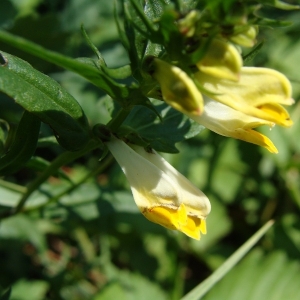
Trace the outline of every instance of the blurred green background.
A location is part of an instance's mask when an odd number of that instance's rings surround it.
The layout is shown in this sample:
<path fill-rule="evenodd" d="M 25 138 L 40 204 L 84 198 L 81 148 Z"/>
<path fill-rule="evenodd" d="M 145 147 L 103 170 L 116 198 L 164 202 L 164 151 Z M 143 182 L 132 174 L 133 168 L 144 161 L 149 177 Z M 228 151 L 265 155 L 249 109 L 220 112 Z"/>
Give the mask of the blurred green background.
<path fill-rule="evenodd" d="M 294 124 L 289 130 L 277 127 L 263 129 L 278 148 L 279 154 L 272 154 L 254 145 L 219 136 L 204 129 L 198 136 L 176 145 L 181 153 L 162 155 L 177 169 L 186 176 L 211 199 L 212 211 L 207 220 L 208 233 L 197 242 L 179 233 L 170 231 L 148 221 L 141 215 L 135 205 L 125 177 L 118 166 L 112 159 L 108 161 L 102 173 L 92 178 L 73 191 L 43 208 L 3 220 L 0 224 L 0 290 L 3 294 L 7 288 L 12 286 L 11 300 L 32 300 L 47 299 L 64 300 L 91 299 L 95 300 L 122 299 L 156 300 L 179 299 L 218 268 L 230 255 L 269 219 L 276 219 L 275 225 L 252 251 L 207 294 L 203 299 L 272 299 L 300 299 L 300 293 L 300 173 L 300 105 L 298 101 L 300 94 L 300 23 L 299 12 L 272 10 L 267 11 L 279 18 L 294 22 L 291 26 L 273 29 L 267 27 L 261 28 L 258 41 L 264 41 L 264 47 L 248 65 L 271 67 L 282 72 L 292 81 L 295 105 L 289 108 Z M 113 1 L 99 0 L 0 0 L 0 27 L 50 49 L 72 57 L 92 57 L 93 53 L 85 42 L 80 30 L 82 22 L 94 44 L 99 48 L 109 67 L 119 67 L 129 62 L 127 55 L 119 40 L 113 14 Z M 54 78 L 76 98 L 88 117 L 90 124 L 109 121 L 109 110 L 105 94 L 78 76 L 4 44 L 0 42 L 0 49 L 28 61 L 36 68 Z M 101 152 L 96 150 L 63 169 L 75 183 L 97 166 Z M 33 195 L 32 202 L 37 204 L 66 188 L 70 183 L 63 179 L 52 178 Z M 20 117 L 21 109 L 2 93 L 0 99 L 0 118 L 17 123 Z M 0 206 L 16 203 L 19 196 L 16 186 L 11 188 L 0 181 Z M 35 173 L 28 165 L 16 174 L 4 178 L 13 184 L 24 185 L 34 177 Z M 40 146 L 35 155 L 52 161 L 62 150 L 58 147 Z M 51 134 L 50 129 L 45 124 L 40 132 L 44 138 Z"/>

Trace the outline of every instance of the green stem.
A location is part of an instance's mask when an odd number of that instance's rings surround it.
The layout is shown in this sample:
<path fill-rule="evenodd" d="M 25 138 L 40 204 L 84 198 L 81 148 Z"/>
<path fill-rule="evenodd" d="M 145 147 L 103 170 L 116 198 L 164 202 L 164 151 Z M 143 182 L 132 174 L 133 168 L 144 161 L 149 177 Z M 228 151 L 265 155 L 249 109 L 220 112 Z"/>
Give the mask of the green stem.
<path fill-rule="evenodd" d="M 10 182 L 3 180 L 0 179 L 0 186 L 4 187 L 10 190 L 15 191 L 19 193 L 26 193 L 27 189 L 26 187 Z"/>
<path fill-rule="evenodd" d="M 116 131 L 122 124 L 125 120 L 129 114 L 130 113 L 130 109 L 128 109 L 122 108 L 117 114 L 107 125 L 107 127 L 111 129 L 112 131 Z"/>
<path fill-rule="evenodd" d="M 78 242 L 81 249 L 85 258 L 85 261 L 88 263 L 92 263 L 93 259 L 97 256 L 96 255 L 93 244 L 90 239 L 87 233 L 83 227 L 78 227 L 74 229 L 73 234 Z"/>
<path fill-rule="evenodd" d="M 98 166 L 93 170 L 74 184 L 65 189 L 65 190 L 49 199 L 47 202 L 24 210 L 24 212 L 26 212 L 34 210 L 39 209 L 49 204 L 57 201 L 63 196 L 72 192 L 77 188 L 89 178 L 93 177 L 96 175 L 100 173 L 113 161 L 113 157 L 111 155 L 107 157 L 107 158 L 103 163 Z"/>
<path fill-rule="evenodd" d="M 94 149 L 100 145 L 100 141 L 91 140 L 84 149 L 74 152 L 70 152 L 68 151 L 63 153 L 54 160 L 49 167 L 45 169 L 43 173 L 32 182 L 28 185 L 27 190 L 22 197 L 16 207 L 11 210 L 0 215 L 0 219 L 19 213 L 23 208 L 26 202 L 33 192 L 63 165 L 69 163 Z"/>
<path fill-rule="evenodd" d="M 252 236 L 237 250 L 212 274 L 187 294 L 180 300 L 199 300 L 222 278 L 239 262 L 258 241 L 268 230 L 274 223 L 274 221 L 270 220 L 262 227 Z"/>

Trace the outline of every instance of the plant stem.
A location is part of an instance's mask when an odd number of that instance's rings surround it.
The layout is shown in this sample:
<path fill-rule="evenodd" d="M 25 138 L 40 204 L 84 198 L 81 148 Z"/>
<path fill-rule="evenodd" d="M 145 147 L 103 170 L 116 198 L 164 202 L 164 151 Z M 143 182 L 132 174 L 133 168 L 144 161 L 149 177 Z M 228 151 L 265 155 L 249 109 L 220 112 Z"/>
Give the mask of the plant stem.
<path fill-rule="evenodd" d="M 24 212 L 26 212 L 42 208 L 43 207 L 58 200 L 63 196 L 72 192 L 77 188 L 89 178 L 94 176 L 100 173 L 113 161 L 113 157 L 111 155 L 107 157 L 107 158 L 103 163 L 98 166 L 97 167 L 74 184 L 70 186 L 60 193 L 50 198 L 47 202 L 24 210 Z"/>
<path fill-rule="evenodd" d="M 18 213 L 22 210 L 26 202 L 31 195 L 34 191 L 63 165 L 69 163 L 94 149 L 100 145 L 100 141 L 90 140 L 90 141 L 85 148 L 79 151 L 73 152 L 66 151 L 59 156 L 52 162 L 50 166 L 45 169 L 43 173 L 32 182 L 28 185 L 27 190 L 23 195 L 16 207 L 9 211 L 4 212 L 0 215 L 0 219 L 5 218 Z"/>
<path fill-rule="evenodd" d="M 258 241 L 268 230 L 274 223 L 274 221 L 270 220 L 263 226 L 253 235 L 237 250 L 212 274 L 187 294 L 180 300 L 198 300 L 202 298 L 212 287 L 215 284 L 229 272 L 246 254 Z"/>
<path fill-rule="evenodd" d="M 124 108 L 119 111 L 118 112 L 116 116 L 107 124 L 107 127 L 111 129 L 112 131 L 116 131 L 121 125 L 125 120 L 128 115 L 129 115 L 130 111 L 130 109 L 126 109 Z"/>
<path fill-rule="evenodd" d="M 26 187 L 10 182 L 3 180 L 0 179 L 0 186 L 4 187 L 13 191 L 20 193 L 26 193 L 27 189 Z"/>

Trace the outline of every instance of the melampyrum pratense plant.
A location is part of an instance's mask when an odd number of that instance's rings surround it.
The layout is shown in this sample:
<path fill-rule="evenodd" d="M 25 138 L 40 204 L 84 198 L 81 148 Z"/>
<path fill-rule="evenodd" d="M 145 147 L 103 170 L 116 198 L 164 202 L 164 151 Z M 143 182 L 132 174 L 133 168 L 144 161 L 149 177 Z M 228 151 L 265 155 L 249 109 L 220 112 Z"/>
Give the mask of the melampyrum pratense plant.
<path fill-rule="evenodd" d="M 51 176 L 67 176 L 59 169 L 64 165 L 98 148 L 103 152 L 102 160 L 110 152 L 119 164 L 128 179 L 135 202 L 142 214 L 149 220 L 170 229 L 180 231 L 192 238 L 199 240 L 201 233 L 206 234 L 206 218 L 211 210 L 209 199 L 155 151 L 177 153 L 175 143 L 194 137 L 205 127 L 223 136 L 242 140 L 265 148 L 273 153 L 277 153 L 276 147 L 270 139 L 255 129 L 261 126 L 292 126 L 292 121 L 285 107 L 293 104 L 290 81 L 278 71 L 266 68 L 245 66 L 259 51 L 263 44 L 259 37 L 260 26 L 282 26 L 284 22 L 263 18 L 259 11 L 272 6 L 281 9 L 291 9 L 295 7 L 276 0 L 235 1 L 181 0 L 154 0 L 150 1 L 124 0 L 121 5 L 116 5 L 115 12 L 120 39 L 131 62 L 117 69 L 109 68 L 98 50 L 93 44 L 83 26 L 81 32 L 97 58 L 70 58 L 43 48 L 26 40 L 4 31 L 0 31 L 0 40 L 80 75 L 107 94 L 113 107 L 110 122 L 90 125 L 84 112 L 76 100 L 54 80 L 36 70 L 23 60 L 1 51 L 0 90 L 22 107 L 24 112 L 18 126 L 13 126 L 5 120 L 1 120 L 0 141 L 0 176 L 9 181 L 9 175 L 18 171 L 30 162 L 39 166 L 40 173 L 26 187 L 18 203 L 13 207 L 2 207 L 1 217 L 6 218 L 31 208 L 29 200 L 35 190 Z M 60 145 L 65 151 L 51 162 L 33 156 L 37 147 L 44 142 Z M 54 138 L 39 139 L 40 122 L 47 124 L 52 130 Z M 135 129 L 137 122 L 151 127 L 151 132 Z M 52 199 L 33 208 L 38 209 L 59 198 Z M 176 123 L 167 118 L 169 114 L 177 115 Z"/>

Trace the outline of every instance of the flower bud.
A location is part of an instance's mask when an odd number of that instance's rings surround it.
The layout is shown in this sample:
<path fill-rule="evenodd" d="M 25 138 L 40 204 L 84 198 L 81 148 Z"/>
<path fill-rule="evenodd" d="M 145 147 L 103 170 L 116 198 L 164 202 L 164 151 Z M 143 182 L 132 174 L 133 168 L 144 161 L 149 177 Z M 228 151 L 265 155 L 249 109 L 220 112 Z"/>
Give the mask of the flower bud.
<path fill-rule="evenodd" d="M 161 88 L 162 96 L 165 102 L 180 112 L 195 115 L 201 115 L 203 108 L 203 101 L 202 96 L 200 92 L 193 81 L 184 71 L 177 67 L 170 64 L 159 59 L 155 58 L 154 61 L 154 71 L 153 76 L 159 83 Z"/>
<path fill-rule="evenodd" d="M 226 79 L 236 81 L 238 81 L 239 77 L 239 73 L 242 66 L 242 59 L 237 49 L 232 45 L 221 40 L 215 39 L 212 40 L 206 53 L 203 59 L 196 64 L 199 70 L 204 73 L 217 78 Z"/>

